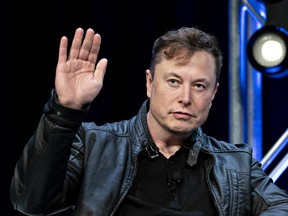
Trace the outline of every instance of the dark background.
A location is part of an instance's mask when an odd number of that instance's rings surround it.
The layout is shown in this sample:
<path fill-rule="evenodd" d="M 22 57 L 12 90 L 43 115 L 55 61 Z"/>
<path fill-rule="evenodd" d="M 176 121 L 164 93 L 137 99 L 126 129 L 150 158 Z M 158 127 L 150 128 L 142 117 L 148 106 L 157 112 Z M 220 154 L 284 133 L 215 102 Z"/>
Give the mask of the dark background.
<path fill-rule="evenodd" d="M 224 54 L 224 65 L 220 82 L 220 86 L 211 110 L 209 119 L 203 127 L 204 132 L 218 139 L 227 141 L 229 132 L 228 121 L 228 21 L 228 0 L 215 1 L 211 0 L 204 1 L 200 0 L 146 0 L 127 3 L 114 0 L 93 0 L 72 1 L 65 0 L 61 1 L 52 1 L 9 3 L 9 14 L 5 7 L 1 7 L 3 18 L 1 33 L 1 94 L 2 98 L 1 107 L 2 126 L 1 151 L 1 189 L 0 216 L 6 216 L 23 215 L 14 211 L 9 199 L 9 186 L 13 173 L 14 167 L 26 143 L 35 130 L 44 105 L 54 85 L 55 70 L 57 62 L 59 41 L 62 35 L 67 35 L 70 43 L 75 30 L 79 26 L 85 29 L 91 27 L 102 36 L 102 42 L 100 57 L 108 58 L 108 66 L 103 89 L 92 105 L 92 111 L 87 120 L 95 121 L 99 124 L 116 121 L 129 118 L 136 114 L 142 103 L 146 99 L 145 72 L 149 65 L 150 57 L 153 41 L 168 30 L 185 26 L 195 26 L 217 36 Z M 263 77 L 263 141 L 263 153 L 265 154 L 287 128 L 287 92 L 288 77 L 280 79 L 270 79 Z M 287 179 L 284 175 L 276 184 L 287 189 Z"/>

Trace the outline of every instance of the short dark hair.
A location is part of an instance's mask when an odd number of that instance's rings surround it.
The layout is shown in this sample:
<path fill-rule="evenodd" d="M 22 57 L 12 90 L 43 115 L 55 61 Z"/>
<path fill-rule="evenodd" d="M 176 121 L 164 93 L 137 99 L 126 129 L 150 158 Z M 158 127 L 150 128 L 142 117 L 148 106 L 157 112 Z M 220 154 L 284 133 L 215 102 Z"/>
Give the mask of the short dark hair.
<path fill-rule="evenodd" d="M 204 51 L 210 53 L 215 58 L 216 72 L 216 81 L 218 82 L 221 71 L 223 58 L 222 53 L 219 47 L 217 38 L 213 34 L 207 33 L 195 27 L 183 27 L 176 30 L 171 30 L 166 33 L 155 40 L 152 51 L 152 56 L 149 69 L 154 77 L 155 65 L 159 63 L 164 59 L 171 59 L 177 57 L 181 62 L 185 64 L 196 51 Z"/>

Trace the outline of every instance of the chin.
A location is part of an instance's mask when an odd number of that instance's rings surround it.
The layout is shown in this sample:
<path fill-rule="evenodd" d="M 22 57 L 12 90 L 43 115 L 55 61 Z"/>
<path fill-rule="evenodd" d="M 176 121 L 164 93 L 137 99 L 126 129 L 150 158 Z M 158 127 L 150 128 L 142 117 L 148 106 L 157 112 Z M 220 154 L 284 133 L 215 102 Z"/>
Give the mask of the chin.
<path fill-rule="evenodd" d="M 182 135 L 186 136 L 184 135 L 189 135 L 195 130 L 194 126 L 193 128 L 189 127 L 190 128 L 183 127 L 185 128 L 181 127 L 181 128 L 179 127 L 177 128 L 169 128 L 169 132 L 175 135 L 180 136 L 178 135 L 184 136 Z"/>

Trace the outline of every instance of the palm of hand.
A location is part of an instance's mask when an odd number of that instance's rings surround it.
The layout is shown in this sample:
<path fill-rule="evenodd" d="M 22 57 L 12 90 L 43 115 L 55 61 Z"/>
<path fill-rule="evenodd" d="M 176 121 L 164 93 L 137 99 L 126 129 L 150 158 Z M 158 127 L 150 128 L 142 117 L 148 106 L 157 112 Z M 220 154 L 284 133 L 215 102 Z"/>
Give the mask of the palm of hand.
<path fill-rule="evenodd" d="M 94 79 L 95 65 L 90 62 L 79 59 L 70 60 L 63 64 L 59 64 L 57 67 L 56 80 L 56 88 L 57 94 L 61 104 L 73 108 L 80 108 L 84 106 L 82 105 L 88 104 L 93 101 L 98 94 L 102 86 L 102 81 Z"/>

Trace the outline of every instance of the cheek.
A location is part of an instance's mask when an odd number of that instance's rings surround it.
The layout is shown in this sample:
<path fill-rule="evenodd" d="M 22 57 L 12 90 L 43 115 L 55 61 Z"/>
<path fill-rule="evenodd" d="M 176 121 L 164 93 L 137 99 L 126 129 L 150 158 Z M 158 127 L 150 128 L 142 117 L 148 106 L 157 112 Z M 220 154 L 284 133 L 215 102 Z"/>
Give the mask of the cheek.
<path fill-rule="evenodd" d="M 147 96 L 149 93 L 150 98 L 157 98 L 157 100 L 161 99 L 161 98 L 163 94 L 163 90 L 156 85 L 150 85 L 150 88 L 147 89 Z"/>
<path fill-rule="evenodd" d="M 175 94 L 172 92 L 166 89 L 160 88 L 156 88 L 151 91 L 151 96 L 155 98 L 156 101 L 161 101 L 162 106 L 167 106 L 172 104 L 173 102 L 177 101 L 177 94 Z"/>
<path fill-rule="evenodd" d="M 204 113 L 205 112 L 209 112 L 210 109 L 212 105 L 212 101 L 211 98 L 204 99 L 202 98 L 203 99 L 199 98 L 201 99 L 194 101 L 194 105 L 199 108 L 198 109 L 198 110 Z M 192 103 L 193 105 L 193 102 Z"/>

